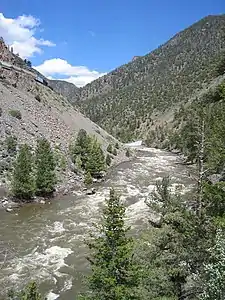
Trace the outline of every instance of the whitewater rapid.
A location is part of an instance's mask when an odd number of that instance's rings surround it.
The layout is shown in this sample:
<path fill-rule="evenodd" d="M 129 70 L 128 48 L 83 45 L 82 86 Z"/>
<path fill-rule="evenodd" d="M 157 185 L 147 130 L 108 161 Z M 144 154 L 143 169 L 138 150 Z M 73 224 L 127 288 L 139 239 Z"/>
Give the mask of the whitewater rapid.
<path fill-rule="evenodd" d="M 127 208 L 127 223 L 131 226 L 134 233 L 139 232 L 147 226 L 147 220 L 150 213 L 145 201 L 153 190 L 155 186 L 155 182 L 165 176 L 170 174 L 173 190 L 179 185 L 184 194 L 193 188 L 194 183 L 190 176 L 191 170 L 184 166 L 178 156 L 168 152 L 156 149 L 144 148 L 137 152 L 136 158 L 128 162 L 123 163 L 111 170 L 105 182 L 97 186 L 97 194 L 88 196 L 79 190 L 72 195 L 43 204 L 32 204 L 25 206 L 13 213 L 0 212 L 1 221 L 0 234 L 1 242 L 0 246 L 1 260 L 7 254 L 5 262 L 2 266 L 0 274 L 0 294 L 4 295 L 10 287 L 22 288 L 29 280 L 37 280 L 41 290 L 50 300 L 59 299 L 68 300 L 74 298 L 79 292 L 82 287 L 82 281 L 83 275 L 87 274 L 88 266 L 86 259 L 87 250 L 84 240 L 93 229 L 93 223 L 98 222 L 100 217 L 100 213 L 104 200 L 108 196 L 110 187 L 114 187 L 120 195 Z"/>

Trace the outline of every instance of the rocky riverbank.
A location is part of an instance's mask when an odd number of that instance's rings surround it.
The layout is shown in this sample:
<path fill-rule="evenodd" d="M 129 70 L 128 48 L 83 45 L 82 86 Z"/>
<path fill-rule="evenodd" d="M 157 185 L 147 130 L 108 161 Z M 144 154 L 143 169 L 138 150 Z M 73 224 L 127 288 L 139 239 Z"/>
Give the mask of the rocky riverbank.
<path fill-rule="evenodd" d="M 128 157 L 125 154 L 125 149 L 122 147 L 118 154 L 112 162 L 112 164 L 105 173 L 102 174 L 102 178 L 97 179 L 93 179 L 93 184 L 87 188 L 84 183 L 84 173 L 76 171 L 73 163 L 70 161 L 67 168 L 63 171 L 58 169 L 57 173 L 58 181 L 55 191 L 51 198 L 35 197 L 28 203 L 40 204 L 44 204 L 55 199 L 57 199 L 67 195 L 71 195 L 76 194 L 77 191 L 85 195 L 90 195 L 95 194 L 95 188 L 96 184 L 100 184 L 106 179 L 107 173 L 120 164 L 124 162 L 129 161 L 135 158 L 136 152 L 135 150 L 130 151 L 132 156 Z M 4 168 L 0 169 L 0 209 L 4 209 L 8 212 L 12 212 L 19 208 L 28 202 L 18 201 L 10 196 L 10 179 L 12 170 L 12 166 L 15 159 L 15 153 L 7 152 L 3 146 L 0 150 L 1 161 Z"/>

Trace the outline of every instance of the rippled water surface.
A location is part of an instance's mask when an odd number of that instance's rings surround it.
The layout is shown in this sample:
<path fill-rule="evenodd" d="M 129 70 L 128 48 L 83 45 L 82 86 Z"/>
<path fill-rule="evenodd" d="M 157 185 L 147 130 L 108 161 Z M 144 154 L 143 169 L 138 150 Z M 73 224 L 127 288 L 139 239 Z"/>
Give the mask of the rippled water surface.
<path fill-rule="evenodd" d="M 166 175 L 171 175 L 174 189 L 178 183 L 183 186 L 183 192 L 191 190 L 194 184 L 189 175 L 190 170 L 181 164 L 177 156 L 160 150 L 152 149 L 144 149 L 137 152 L 137 156 L 133 161 L 122 163 L 110 172 L 105 182 L 98 186 L 96 195 L 87 196 L 78 192 L 72 196 L 67 196 L 61 199 L 54 200 L 50 203 L 24 206 L 19 211 L 11 213 L 0 211 L 1 224 L 0 228 L 1 248 L 1 261 L 5 260 L 0 273 L 0 294 L 4 294 L 11 287 L 20 287 L 33 278 L 39 282 L 41 291 L 47 294 L 49 299 L 74 299 L 80 288 L 82 275 L 87 271 L 87 263 L 85 259 L 86 248 L 84 244 L 84 239 L 92 227 L 93 222 L 99 219 L 99 210 L 105 198 L 109 192 L 109 187 L 114 186 L 121 194 L 121 198 L 127 206 L 127 219 L 135 232 L 141 230 L 145 225 L 147 219 L 148 209 L 144 202 L 149 193 L 153 190 L 155 181 Z"/>

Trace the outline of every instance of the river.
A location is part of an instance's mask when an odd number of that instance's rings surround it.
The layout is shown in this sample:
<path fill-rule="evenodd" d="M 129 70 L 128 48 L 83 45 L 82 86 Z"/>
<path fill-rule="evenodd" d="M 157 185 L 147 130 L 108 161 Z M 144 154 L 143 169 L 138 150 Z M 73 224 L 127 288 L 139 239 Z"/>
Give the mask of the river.
<path fill-rule="evenodd" d="M 101 207 L 112 186 L 121 194 L 121 199 L 127 207 L 127 221 L 131 226 L 134 233 L 141 231 L 147 224 L 147 217 L 150 213 L 145 203 L 145 199 L 154 188 L 155 181 L 166 175 L 171 175 L 173 189 L 179 184 L 182 188 L 183 193 L 190 191 L 194 183 L 189 174 L 190 170 L 182 164 L 177 155 L 156 149 L 143 148 L 137 152 L 136 158 L 128 162 L 124 162 L 110 171 L 105 181 L 98 186 L 96 194 L 88 196 L 78 191 L 71 196 L 65 196 L 61 199 L 54 200 L 45 204 L 35 204 L 27 205 L 12 213 L 0 211 L 1 224 L 0 229 L 0 257 L 1 261 L 0 278 L 0 295 L 4 295 L 9 288 L 20 288 L 27 282 L 34 279 L 38 282 L 41 292 L 47 295 L 48 299 L 54 299 L 65 300 L 74 299 L 81 287 L 82 275 L 87 273 L 88 267 L 85 257 L 87 250 L 84 240 L 92 228 L 92 223 L 99 220 Z"/>

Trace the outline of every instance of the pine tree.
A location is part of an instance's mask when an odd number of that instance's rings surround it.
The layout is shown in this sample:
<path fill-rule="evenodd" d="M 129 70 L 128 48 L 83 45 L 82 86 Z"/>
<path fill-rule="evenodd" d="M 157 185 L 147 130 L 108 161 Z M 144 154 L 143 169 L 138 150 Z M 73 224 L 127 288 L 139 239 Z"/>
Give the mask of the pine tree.
<path fill-rule="evenodd" d="M 106 201 L 106 205 L 103 211 L 103 220 L 99 229 L 99 233 L 88 245 L 91 251 L 91 255 L 88 259 L 91 265 L 92 273 L 88 279 L 89 289 L 87 296 L 81 299 L 102 300 L 130 300 L 141 299 L 139 296 L 140 270 L 134 261 L 133 256 L 134 246 L 133 239 L 127 236 L 129 228 L 125 226 L 125 207 L 120 201 L 113 188 L 110 192 L 110 197 Z"/>
<path fill-rule="evenodd" d="M 31 283 L 27 285 L 25 289 L 19 292 L 10 291 L 8 294 L 8 299 L 11 300 L 41 300 L 43 299 L 41 295 L 38 290 L 37 286 L 35 282 L 31 282 Z"/>
<path fill-rule="evenodd" d="M 81 164 L 82 169 L 85 169 L 85 167 L 88 157 L 90 150 L 91 143 L 91 139 L 90 137 L 84 129 L 80 129 L 82 130 L 79 130 L 75 144 L 71 147 L 71 152 L 74 163 L 76 161 L 77 155 L 78 157 L 79 155 L 82 162 L 82 166 Z"/>
<path fill-rule="evenodd" d="M 79 171 L 82 170 L 82 162 L 80 154 L 79 156 L 78 154 L 75 161 L 75 165 L 76 167 Z"/>
<path fill-rule="evenodd" d="M 91 176 L 90 172 L 87 172 L 85 175 L 84 181 L 85 185 L 89 185 L 92 184 L 93 180 L 92 176 Z"/>
<path fill-rule="evenodd" d="M 17 157 L 16 160 L 13 172 L 12 183 L 12 192 L 15 197 L 22 200 L 27 200 L 31 199 L 34 193 L 34 181 L 32 171 L 32 154 L 30 149 L 28 145 L 24 144 L 21 148 Z"/>
<path fill-rule="evenodd" d="M 39 140 L 38 140 L 37 144 L 36 153 L 36 157 L 35 161 L 36 165 L 36 194 L 39 195 L 43 196 L 47 196 L 53 193 L 56 182 L 56 175 L 55 171 L 56 163 L 55 165 L 54 155 L 49 142 L 47 139 L 43 138 Z"/>
<path fill-rule="evenodd" d="M 94 177 L 98 177 L 101 172 L 104 171 L 105 171 L 105 157 L 102 149 L 96 138 L 94 138 L 92 143 L 90 151 L 85 168 L 87 172 L 91 172 L 89 173 Z"/>
<path fill-rule="evenodd" d="M 158 220 L 148 220 L 153 227 L 149 233 L 148 243 L 145 243 L 143 257 L 144 265 L 146 265 L 149 272 L 144 279 L 144 285 L 147 291 L 147 299 L 170 299 L 170 297 L 175 297 L 175 299 L 181 300 L 186 292 L 185 288 L 186 288 L 187 279 L 190 275 L 190 263 L 195 260 L 195 250 L 194 237 L 196 221 L 195 215 L 190 209 L 186 208 L 185 201 L 181 198 L 180 193 L 172 194 L 170 188 L 170 181 L 169 177 L 165 177 L 163 180 L 156 183 L 156 189 L 151 195 L 151 197 L 147 204 L 151 209 L 151 213 L 153 210 L 158 216 Z"/>

